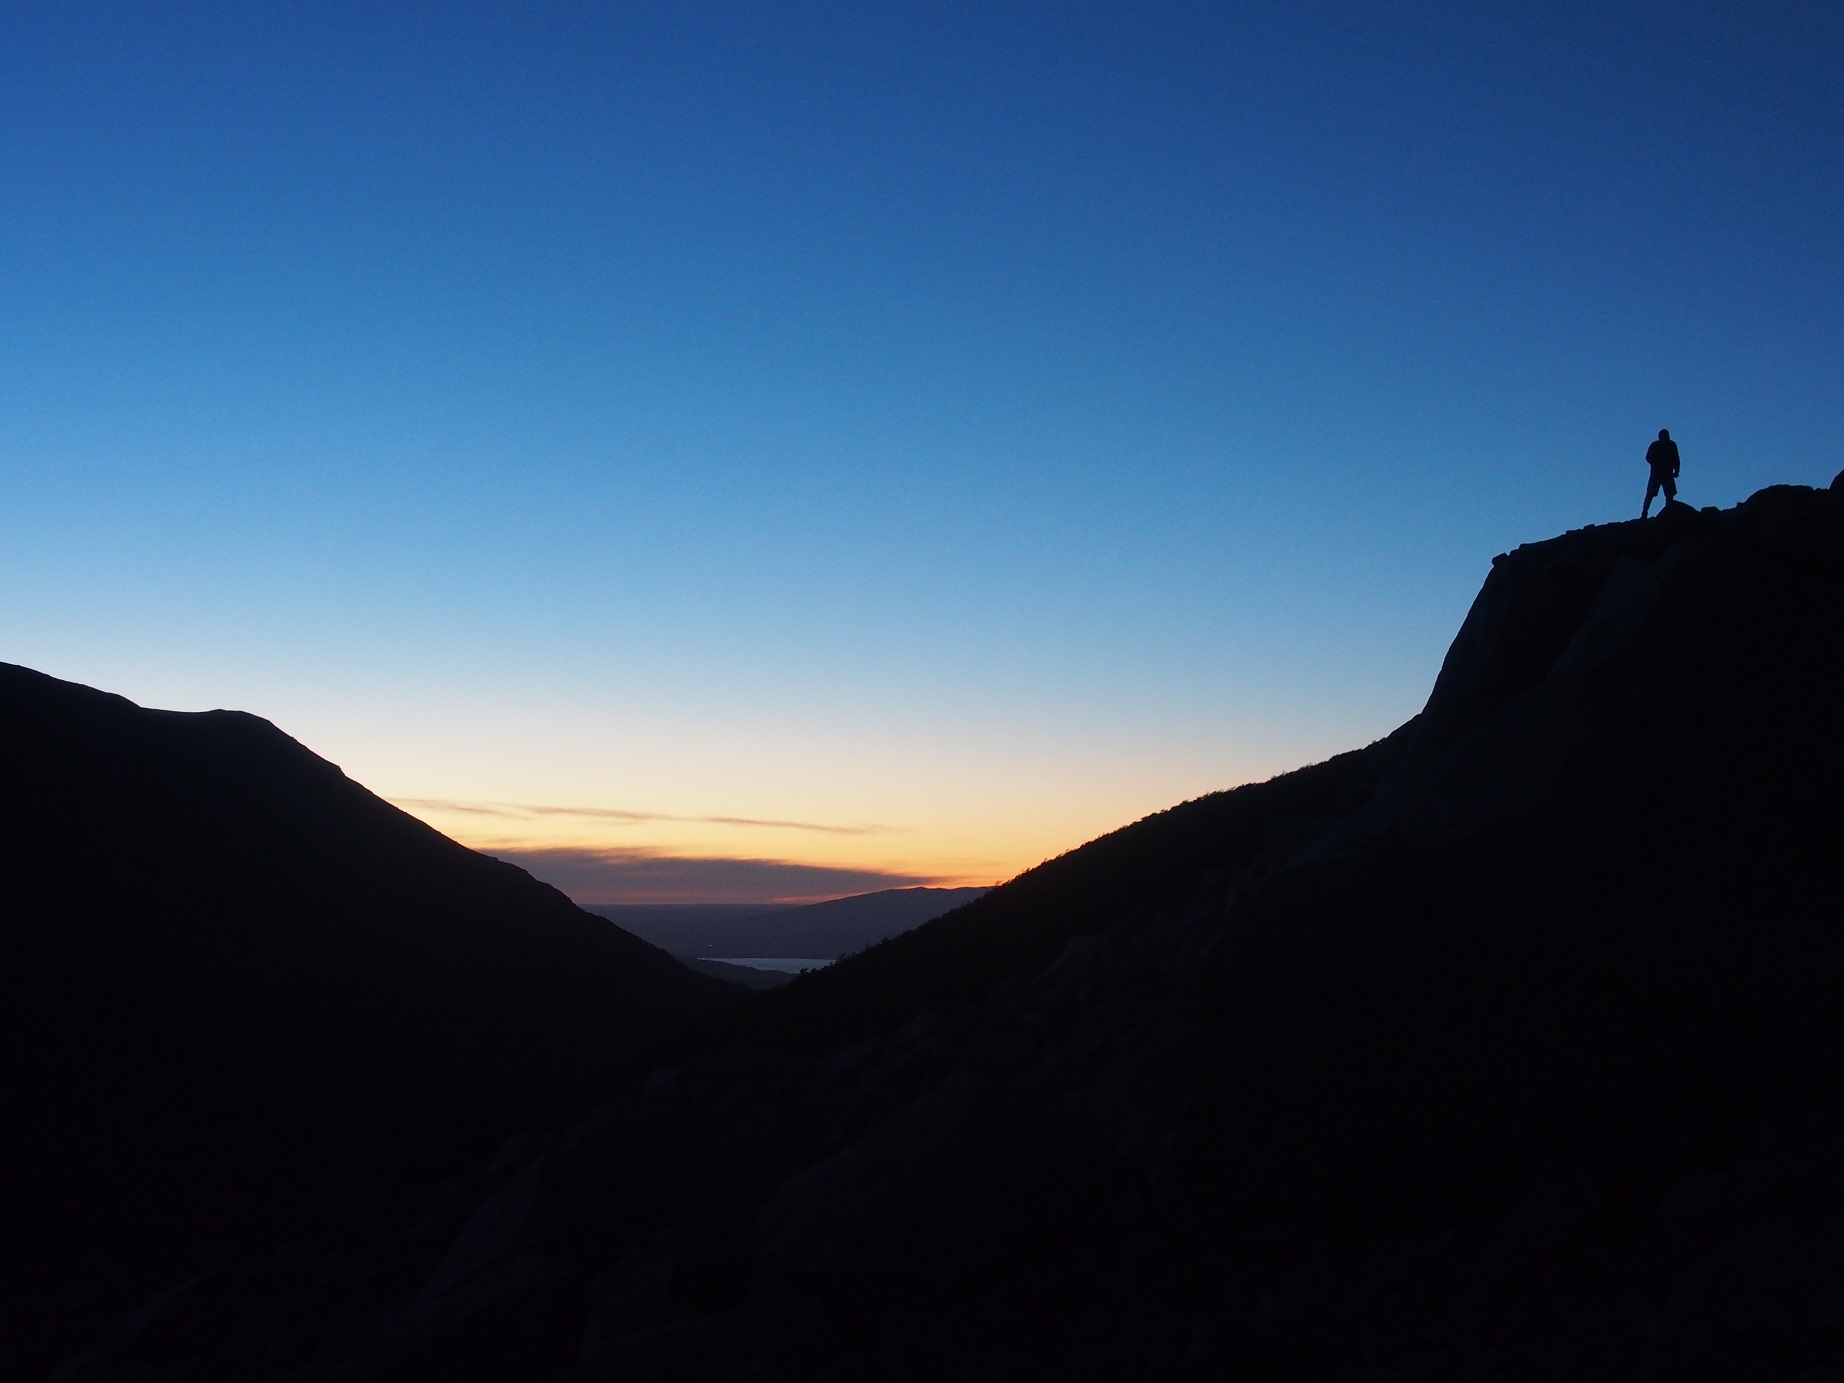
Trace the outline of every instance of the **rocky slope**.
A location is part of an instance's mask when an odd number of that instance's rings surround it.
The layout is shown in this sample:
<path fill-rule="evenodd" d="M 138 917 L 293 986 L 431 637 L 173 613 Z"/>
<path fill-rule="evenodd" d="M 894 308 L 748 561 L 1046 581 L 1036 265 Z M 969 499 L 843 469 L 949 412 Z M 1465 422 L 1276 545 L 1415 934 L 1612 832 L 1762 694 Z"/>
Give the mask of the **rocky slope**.
<path fill-rule="evenodd" d="M 552 1125 L 444 1177 L 407 1178 L 304 1207 L 294 1234 L 151 1298 L 67 1367 L 61 1378 L 621 1379 L 1835 1377 L 1844 1367 L 1844 812 L 1844 494 L 1776 487 L 1737 507 L 1578 531 L 1498 558 L 1421 715 L 1381 743 L 1270 782 L 1190 802 L 1085 846 L 912 933 L 718 1014 L 663 1048 L 588 1119 Z"/>
<path fill-rule="evenodd" d="M 402 1176 L 496 1143 L 511 1129 L 586 1108 L 605 1072 L 665 1030 L 736 992 L 690 974 L 663 953 L 575 907 L 519 870 L 472 853 L 379 800 L 263 720 L 233 712 L 165 713 L 7 664 L 0 668 L 0 1050 L 6 1134 L 0 1145 L 0 1282 L 12 1292 L 72 1278 L 152 1289 L 221 1259 L 227 1246 L 274 1233 L 300 1199 L 328 1177 Z M 16 1321 L 0 1343 L 19 1344 L 32 1330 Z"/>

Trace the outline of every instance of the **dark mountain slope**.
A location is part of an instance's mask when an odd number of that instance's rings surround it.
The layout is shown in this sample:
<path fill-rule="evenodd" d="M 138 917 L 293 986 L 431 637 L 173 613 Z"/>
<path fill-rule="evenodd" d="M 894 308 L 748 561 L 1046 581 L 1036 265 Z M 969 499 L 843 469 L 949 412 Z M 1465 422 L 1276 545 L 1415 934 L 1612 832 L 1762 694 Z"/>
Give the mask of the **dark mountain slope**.
<path fill-rule="evenodd" d="M 597 1111 L 464 1173 L 458 1203 L 429 1187 L 155 1302 L 66 1376 L 100 1380 L 160 1361 L 179 1376 L 495 1379 L 969 1378 L 1116 1379 L 1830 1378 L 1844 1373 L 1844 724 L 1844 495 L 1779 487 L 1737 508 L 1582 530 L 1499 558 L 1420 718 L 1370 749 L 1153 817 L 1049 863 L 937 922 L 708 1019 L 663 1069 Z"/>
<path fill-rule="evenodd" d="M 1481 1210 L 1545 1177 L 1642 1178 L 1673 1158 L 1722 1155 L 1748 1121 L 1830 1088 L 1838 1075 L 1844 995 L 1844 781 L 1844 497 L 1787 488 L 1763 492 L 1728 515 L 1673 509 L 1657 522 L 1576 533 L 1502 558 L 1455 645 L 1401 765 L 1360 810 L 1289 864 L 1237 911 L 1204 972 L 1212 994 L 1234 1014 L 1212 1047 L 1215 1095 L 1245 1129 L 1222 1154 L 1256 1197 L 1280 1196 L 1283 1210 L 1406 1222 Z"/>
<path fill-rule="evenodd" d="M 1043 864 L 945 916 L 742 1008 L 704 1027 L 703 1039 L 717 1045 L 741 1040 L 815 1050 L 891 1031 L 925 1009 L 950 1010 L 978 1001 L 1003 981 L 1020 982 L 1040 972 L 1070 940 L 1132 916 L 1152 914 L 1200 891 L 1217 898 L 1232 882 L 1241 883 L 1366 800 L 1383 770 L 1401 756 L 1399 739 L 1393 739 L 1257 785 L 1209 795 L 1146 818 Z"/>
<path fill-rule="evenodd" d="M 769 1040 L 834 1043 L 893 1028 L 921 1009 L 960 1006 L 1003 980 L 1031 977 L 1072 937 L 1170 906 L 1198 892 L 1240 904 L 1283 865 L 1334 854 L 1362 858 L 1482 837 L 1495 824 L 1513 839 L 1535 819 L 1576 838 L 1532 845 L 1546 874 L 1610 868 L 1661 897 L 1695 893 L 1663 866 L 1676 856 L 1700 866 L 1725 857 L 1751 879 L 1776 876 L 1781 856 L 1809 870 L 1838 831 L 1838 666 L 1844 659 L 1837 586 L 1844 572 L 1836 495 L 1780 486 L 1725 514 L 1676 506 L 1658 520 L 1583 530 L 1500 557 L 1452 648 L 1424 713 L 1378 744 L 1266 782 L 1197 799 L 1130 825 L 1038 867 L 945 918 L 726 1016 L 722 1029 Z M 1562 808 L 1563 770 L 1572 763 L 1574 801 Z M 1684 905 L 1705 913 L 1713 901 L 1698 894 Z M 1513 892 L 1487 877 L 1472 886 Z"/>
<path fill-rule="evenodd" d="M 261 719 L 231 712 L 163 713 L 17 667 L 0 666 L 0 1043 L 5 1063 L 4 1254 L 12 1279 L 94 1259 L 173 1262 L 199 1241 L 248 1231 L 332 1172 L 369 1177 L 451 1154 L 454 1147 L 580 1106 L 601 1075 L 669 1025 L 723 1001 L 727 993 L 512 867 L 472 853 L 381 801 Z"/>

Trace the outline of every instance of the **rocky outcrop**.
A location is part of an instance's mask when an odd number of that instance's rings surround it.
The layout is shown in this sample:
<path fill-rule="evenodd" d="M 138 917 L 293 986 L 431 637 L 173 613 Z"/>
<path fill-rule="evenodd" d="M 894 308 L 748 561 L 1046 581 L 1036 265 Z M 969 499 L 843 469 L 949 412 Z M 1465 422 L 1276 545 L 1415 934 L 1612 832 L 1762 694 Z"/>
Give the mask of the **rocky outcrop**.
<path fill-rule="evenodd" d="M 556 1379 L 1832 1377 L 1844 1366 L 1844 737 L 1836 714 L 1844 639 L 1844 495 L 1776 487 L 1739 506 L 1575 532 L 1499 559 L 1422 715 L 1381 743 L 1297 773 L 1176 807 L 1050 862 L 939 921 L 708 1019 L 597 1110 L 441 1180 L 403 1180 L 340 1222 L 240 1258 L 176 1296 L 149 1295 L 138 1324 L 71 1372 L 96 1379 L 160 1362 L 195 1376 Z"/>

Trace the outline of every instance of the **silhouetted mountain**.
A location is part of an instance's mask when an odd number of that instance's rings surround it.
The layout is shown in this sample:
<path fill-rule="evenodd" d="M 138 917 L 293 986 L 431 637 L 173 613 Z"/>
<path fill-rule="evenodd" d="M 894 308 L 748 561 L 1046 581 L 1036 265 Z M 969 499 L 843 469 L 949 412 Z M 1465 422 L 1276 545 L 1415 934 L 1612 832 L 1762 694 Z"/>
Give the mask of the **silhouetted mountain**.
<path fill-rule="evenodd" d="M 989 889 L 916 887 L 881 891 L 788 908 L 733 909 L 724 905 L 591 905 L 587 910 L 609 919 L 678 957 L 776 957 L 837 959 L 914 928 L 984 895 Z"/>
<path fill-rule="evenodd" d="M 668 942 L 687 936 L 697 937 L 714 928 L 719 929 L 791 910 L 800 905 L 781 903 L 630 903 L 626 904 L 584 904 L 584 909 L 614 922 L 625 930 L 675 954 L 680 954 Z M 688 949 L 684 954 L 697 954 L 696 946 Z M 668 941 L 655 940 L 660 936 L 667 937 Z"/>
<path fill-rule="evenodd" d="M 452 1176 L 329 1212 L 328 1225 L 142 1305 L 64 1375 L 396 1379 L 1253 1379 L 1828 1378 L 1844 1375 L 1844 799 L 1844 495 L 1776 486 L 1737 507 L 1578 531 L 1498 558 L 1421 715 L 1385 740 L 1309 769 L 1172 808 L 1045 864 L 942 919 L 708 1018 L 589 1119 L 556 1126 Z"/>
<path fill-rule="evenodd" d="M 584 912 L 519 870 L 467 850 L 375 797 L 267 723 L 246 714 L 160 712 L 11 665 L 0 665 L 0 1045 L 4 1055 L 3 1267 L 10 1286 L 88 1265 L 118 1273 L 134 1263 L 173 1277 L 211 1243 L 257 1231 L 330 1173 L 370 1178 L 440 1161 L 485 1138 L 580 1107 L 607 1072 L 666 1027 L 735 994 L 692 974 L 651 946 Z"/>
<path fill-rule="evenodd" d="M 680 961 L 695 973 L 755 990 L 774 989 L 791 982 L 799 972 L 794 970 L 779 970 L 696 957 L 683 957 Z"/>

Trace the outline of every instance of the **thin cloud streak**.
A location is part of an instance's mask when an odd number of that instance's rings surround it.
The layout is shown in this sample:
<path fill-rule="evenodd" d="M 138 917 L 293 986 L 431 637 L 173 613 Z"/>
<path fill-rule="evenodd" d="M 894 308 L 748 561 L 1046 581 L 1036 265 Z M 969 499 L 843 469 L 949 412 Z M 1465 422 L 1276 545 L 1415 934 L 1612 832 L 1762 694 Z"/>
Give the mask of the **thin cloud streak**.
<path fill-rule="evenodd" d="M 876 824 L 839 825 L 783 820 L 710 815 L 682 815 L 614 809 L 494 802 L 478 802 L 452 799 L 390 798 L 392 804 L 413 812 L 425 810 L 508 819 L 576 818 L 636 824 L 654 822 L 727 825 L 741 827 L 788 829 L 828 834 L 854 836 L 903 833 L 904 828 Z"/>
<path fill-rule="evenodd" d="M 563 892 L 578 904 L 653 903 L 803 903 L 880 890 L 942 883 L 938 878 L 876 869 L 843 868 L 770 859 L 680 856 L 639 848 L 548 848 L 492 848 L 481 852 L 520 867 Z"/>

